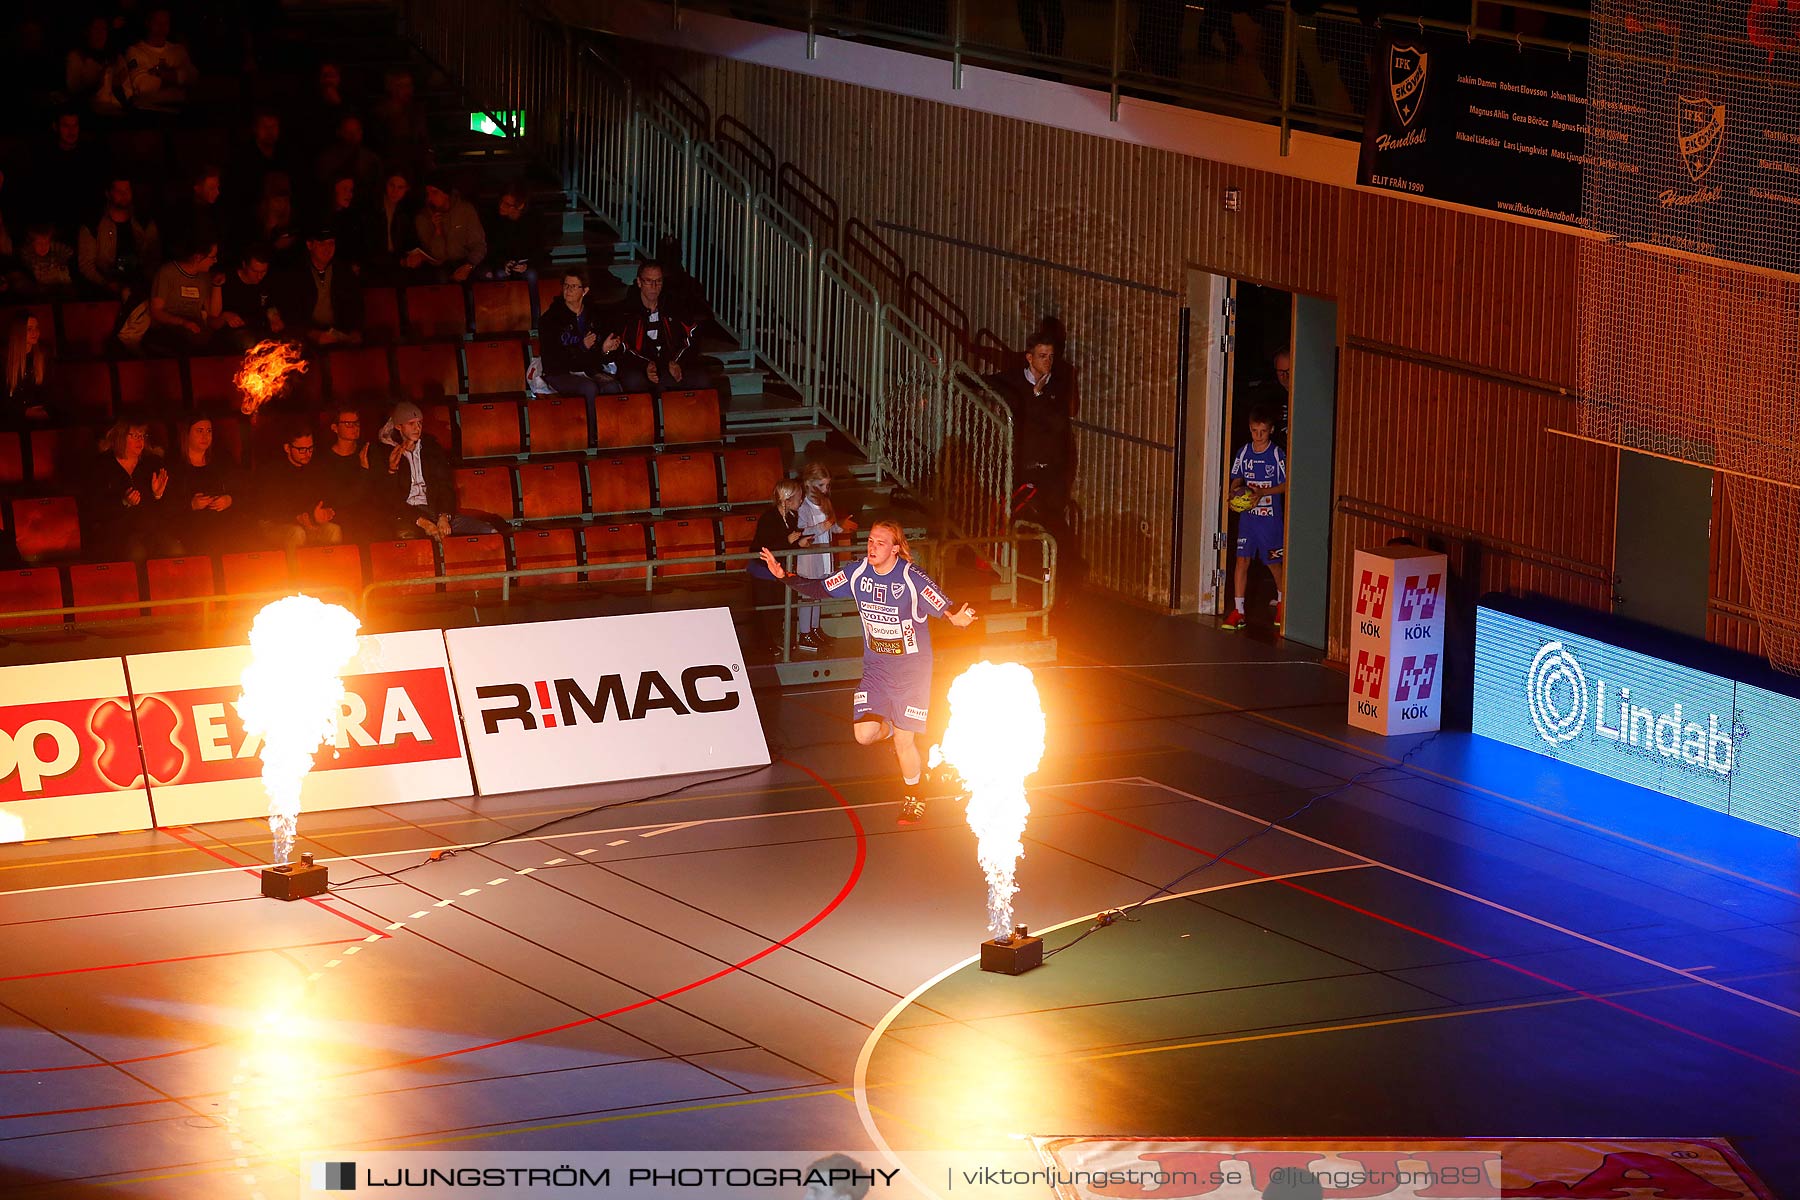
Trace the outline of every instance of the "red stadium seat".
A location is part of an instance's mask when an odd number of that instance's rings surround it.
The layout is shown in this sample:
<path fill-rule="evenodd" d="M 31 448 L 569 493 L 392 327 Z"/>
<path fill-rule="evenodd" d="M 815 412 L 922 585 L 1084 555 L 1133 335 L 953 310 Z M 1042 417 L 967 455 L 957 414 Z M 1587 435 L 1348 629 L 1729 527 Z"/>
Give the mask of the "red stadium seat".
<path fill-rule="evenodd" d="M 365 287 L 362 291 L 364 306 L 364 323 L 363 330 L 365 339 L 374 342 L 392 342 L 399 338 L 401 327 L 398 290 L 392 287 Z"/>
<path fill-rule="evenodd" d="M 513 547 L 517 570 L 532 570 L 569 566 L 570 572 L 562 574 L 520 577 L 515 583 L 521 587 L 549 586 L 575 583 L 577 579 L 573 569 L 577 561 L 577 530 L 570 527 L 520 530 L 512 535 Z"/>
<path fill-rule="evenodd" d="M 123 410 L 173 410 L 185 404 L 179 361 L 172 359 L 122 359 L 116 363 L 118 407 Z"/>
<path fill-rule="evenodd" d="M 428 579 L 437 573 L 435 542 L 432 538 L 421 537 L 401 540 L 376 542 L 370 545 L 370 583 L 395 580 Z M 427 583 L 378 589 L 370 595 L 377 601 L 384 596 L 414 594 L 434 590 L 435 583 Z"/>
<path fill-rule="evenodd" d="M 290 588 L 289 565 L 285 551 L 272 550 L 227 553 L 220 556 L 224 584 L 223 591 L 227 594 L 262 592 L 285 592 Z M 258 600 L 237 602 L 233 607 L 257 609 L 274 597 L 266 597 Z"/>
<path fill-rule="evenodd" d="M 61 608 L 63 603 L 60 573 L 52 566 L 0 572 L 0 614 L 14 614 L 35 610 Z M 0 627 L 34 627 L 61 624 L 64 619 L 62 615 L 26 617 L 0 615 Z"/>
<path fill-rule="evenodd" d="M 460 370 L 455 346 L 447 343 L 403 345 L 395 349 L 397 391 L 400 396 L 421 404 L 455 397 L 460 391 Z"/>
<path fill-rule="evenodd" d="M 590 511 L 596 514 L 640 512 L 651 508 L 651 499 L 648 468 L 649 460 L 643 456 L 634 455 L 595 459 L 589 465 L 590 488 L 592 501 Z"/>
<path fill-rule="evenodd" d="M 100 357 L 105 351 L 107 342 L 119 323 L 119 303 L 114 300 L 97 301 L 65 301 L 59 307 L 61 330 L 61 353 L 63 357 Z"/>
<path fill-rule="evenodd" d="M 748 514 L 724 515 L 720 520 L 721 539 L 724 551 L 729 554 L 748 554 L 753 542 L 757 518 Z M 746 563 L 740 562 L 731 565 L 742 568 Z"/>
<path fill-rule="evenodd" d="M 580 463 L 570 460 L 548 462 L 530 462 L 522 464 L 517 468 L 523 516 L 526 521 L 582 516 L 586 511 L 583 496 Z"/>
<path fill-rule="evenodd" d="M 662 426 L 662 442 L 666 444 L 717 442 L 721 435 L 721 414 L 717 393 L 709 389 L 696 391 L 663 392 L 659 403 Z"/>
<path fill-rule="evenodd" d="M 458 468 L 454 472 L 458 510 L 489 514 L 511 521 L 515 512 L 511 472 L 503 466 Z"/>
<path fill-rule="evenodd" d="M 65 426 L 54 428 L 32 430 L 29 435 L 31 474 L 32 481 L 38 483 L 61 480 L 73 485 L 90 466 L 98 453 L 100 432 L 91 426 Z"/>
<path fill-rule="evenodd" d="M 646 539 L 647 527 L 639 522 L 617 525 L 594 525 L 580 531 L 588 568 L 584 573 L 589 581 L 626 580 L 643 580 L 648 570 L 643 566 L 609 569 L 594 569 L 597 564 L 624 562 L 642 562 L 650 558 Z"/>
<path fill-rule="evenodd" d="M 596 445 L 602 448 L 648 446 L 654 442 L 656 425 L 654 398 L 648 393 L 623 395 L 600 395 L 595 402 Z"/>
<path fill-rule="evenodd" d="M 461 284 L 409 285 L 404 293 L 405 329 L 408 337 L 421 340 L 432 339 L 462 338 L 468 330 L 468 316 L 463 288 Z"/>
<path fill-rule="evenodd" d="M 658 576 L 705 573 L 714 569 L 713 556 L 715 552 L 714 528 L 711 519 L 676 519 L 656 521 L 652 528 Z"/>
<path fill-rule="evenodd" d="M 0 431 L 0 484 L 21 484 L 27 480 L 26 448 L 27 442 L 24 434 L 8 431 Z"/>
<path fill-rule="evenodd" d="M 77 503 L 70 495 L 14 499 L 11 505 L 12 525 L 17 550 L 22 560 L 31 563 L 78 556 L 82 548 Z"/>
<path fill-rule="evenodd" d="M 239 390 L 234 381 L 236 375 L 244 364 L 241 355 L 192 357 L 187 360 L 189 391 L 194 406 L 206 410 L 230 409 L 236 412 L 239 399 Z"/>
<path fill-rule="evenodd" d="M 729 448 L 722 452 L 727 502 L 731 504 L 770 504 L 775 485 L 787 475 L 780 450 L 766 446 Z"/>
<path fill-rule="evenodd" d="M 457 406 L 457 419 L 460 430 L 460 453 L 463 458 L 474 458 L 517 455 L 521 450 L 521 441 L 518 403 L 513 401 L 470 401 Z"/>
<path fill-rule="evenodd" d="M 214 457 L 227 459 L 233 463 L 241 465 L 245 462 L 245 445 L 248 434 L 247 424 L 243 419 L 233 415 L 213 417 L 214 436 L 213 451 Z M 316 443 L 322 447 L 329 444 L 329 436 L 321 435 Z M 170 450 L 171 455 L 180 453 L 179 443 Z"/>
<path fill-rule="evenodd" d="M 578 397 L 554 396 L 533 396 L 526 405 L 530 452 L 536 454 L 585 451 L 590 444 L 586 401 Z"/>
<path fill-rule="evenodd" d="M 515 339 L 472 342 L 465 347 L 468 376 L 468 392 L 471 396 L 492 395 L 518 395 L 525 391 L 526 360 L 524 342 Z"/>
<path fill-rule="evenodd" d="M 454 445 L 453 402 L 438 402 L 423 404 L 423 432 L 448 452 Z"/>
<path fill-rule="evenodd" d="M 363 575 L 360 546 L 347 545 L 303 547 L 296 552 L 293 569 L 293 581 L 296 589 L 331 603 L 355 606 L 360 604 Z"/>
<path fill-rule="evenodd" d="M 148 598 L 152 600 L 169 600 L 216 595 L 212 558 L 203 556 L 149 559 L 145 565 Z M 199 619 L 207 605 L 151 605 L 151 615 L 171 614 Z"/>
<path fill-rule="evenodd" d="M 85 420 L 98 421 L 110 420 L 115 409 L 112 366 L 109 362 L 98 361 L 94 362 L 63 362 L 58 364 L 59 385 L 63 388 L 71 415 Z"/>
<path fill-rule="evenodd" d="M 541 272 L 538 280 L 535 312 L 540 317 L 552 303 L 561 298 L 563 272 L 561 268 Z"/>
<path fill-rule="evenodd" d="M 479 336 L 507 333 L 528 333 L 532 327 L 531 299 L 528 284 L 524 279 L 473 283 L 470 288 L 474 333 Z"/>
<path fill-rule="evenodd" d="M 657 485 L 660 508 L 668 509 L 717 506 L 720 496 L 716 453 L 708 452 L 672 452 L 655 455 Z"/>
<path fill-rule="evenodd" d="M 444 570 L 446 575 L 475 574 L 507 570 L 504 540 L 499 533 L 488 534 L 455 536 L 445 539 L 443 545 Z M 476 580 L 449 583 L 446 590 L 501 590 L 501 580 Z"/>
<path fill-rule="evenodd" d="M 385 418 L 385 409 L 393 400 L 395 392 L 387 348 L 379 346 L 334 348 L 329 355 L 324 366 L 329 378 L 330 392 L 334 402 L 382 408 Z"/>
<path fill-rule="evenodd" d="M 71 564 L 68 568 L 71 603 L 77 607 L 123 602 L 130 606 L 75 614 L 73 619 L 78 622 L 113 620 L 136 617 L 142 612 L 135 604 L 142 598 L 137 565 L 131 562 Z"/>

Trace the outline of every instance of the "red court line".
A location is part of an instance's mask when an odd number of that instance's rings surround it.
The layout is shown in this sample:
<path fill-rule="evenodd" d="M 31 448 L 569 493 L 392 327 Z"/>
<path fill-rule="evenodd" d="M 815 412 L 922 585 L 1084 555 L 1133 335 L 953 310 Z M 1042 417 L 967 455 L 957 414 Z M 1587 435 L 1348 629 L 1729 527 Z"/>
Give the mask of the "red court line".
<path fill-rule="evenodd" d="M 1800 1078 L 1800 1069 L 1716 1039 L 1692 1029 L 1654 1016 L 1625 1004 L 1542 974 L 1427 931 L 1287 879 L 1277 878 L 1257 869 L 1233 863 L 1243 870 L 1295 890 L 1484 961 L 1493 963 L 1539 982 L 1544 983 L 1748 1059 Z M 1058 797 L 1071 806 L 1176 846 L 1211 857 L 1212 852 L 1109 813 L 1094 809 L 1066 797 Z"/>
<path fill-rule="evenodd" d="M 763 950 L 700 979 L 647 998 L 601 1013 L 554 1026 L 471 1046 L 318 1077 L 324 1079 L 344 1078 L 444 1059 L 533 1039 L 619 1016 L 696 989 L 725 976 L 744 969 L 788 945 L 816 927 L 840 907 L 857 886 L 867 861 L 867 835 L 855 810 L 834 786 L 805 765 L 786 759 L 780 760 L 812 777 L 840 805 L 851 824 L 856 840 L 854 862 L 838 893 L 809 920 Z M 212 1093 L 169 1098 L 23 1113 L 0 1113 L 0 1120 L 101 1111 L 163 1103 L 208 1099 Z M 147 1057 L 154 1058 L 189 1052 L 185 1050 Z M 115 1065 L 111 1063 L 85 1064 L 85 1066 Z M 215 852 L 189 842 L 207 853 Z M 144 1060 L 116 1060 L 120 1063 Z"/>
<path fill-rule="evenodd" d="M 204 845 L 182 836 L 175 827 L 163 827 L 161 831 L 181 842 L 230 866 L 242 868 L 246 874 L 259 878 L 262 867 L 239 862 Z M 324 901 L 330 897 L 305 897 L 308 903 L 383 939 L 391 937 L 390 933 L 366 923 L 344 912 L 328 906 Z"/>

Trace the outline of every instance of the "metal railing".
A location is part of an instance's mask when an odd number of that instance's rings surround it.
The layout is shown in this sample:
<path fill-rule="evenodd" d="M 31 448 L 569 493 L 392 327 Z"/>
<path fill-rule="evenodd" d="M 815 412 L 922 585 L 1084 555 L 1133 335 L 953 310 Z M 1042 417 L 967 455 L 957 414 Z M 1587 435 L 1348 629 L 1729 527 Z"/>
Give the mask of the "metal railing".
<path fill-rule="evenodd" d="M 978 379 L 953 377 L 944 347 L 831 250 L 820 253 L 809 226 L 732 163 L 743 156 L 737 135 L 719 142 L 691 101 L 641 94 L 579 34 L 518 4 L 497 5 L 474 0 L 401 0 L 403 26 L 416 45 L 461 84 L 473 103 L 491 107 L 497 124 L 559 172 L 569 193 L 611 225 L 635 249 L 652 255 L 673 238 L 726 333 L 794 393 L 800 405 L 835 425 L 868 459 L 878 479 L 887 476 L 929 503 L 957 534 L 982 538 L 1005 531 L 1012 483 L 1010 417 Z"/>
<path fill-rule="evenodd" d="M 38 634 L 68 628 L 160 622 L 190 614 L 168 610 L 194 610 L 198 614 L 202 630 L 210 629 L 215 620 L 241 617 L 247 622 L 261 605 L 298 593 L 341 599 L 353 607 L 359 602 L 355 589 L 342 585 L 296 584 L 282 589 L 189 596 L 108 600 L 103 603 L 14 610 L 5 613 L 8 625 L 0 630 L 0 641 L 15 640 L 17 634 Z"/>

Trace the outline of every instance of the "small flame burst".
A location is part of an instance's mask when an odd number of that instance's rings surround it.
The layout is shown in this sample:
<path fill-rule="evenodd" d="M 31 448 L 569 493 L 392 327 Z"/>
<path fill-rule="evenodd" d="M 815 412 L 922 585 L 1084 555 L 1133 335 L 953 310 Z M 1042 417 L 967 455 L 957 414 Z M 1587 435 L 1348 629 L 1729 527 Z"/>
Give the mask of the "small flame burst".
<path fill-rule="evenodd" d="M 990 929 L 997 938 L 1011 933 L 1013 926 L 1012 897 L 1016 892 L 1015 869 L 1023 853 L 1022 836 L 1030 810 L 1023 781 L 1037 769 L 1045 749 L 1045 718 L 1031 671 L 1020 664 L 979 662 L 955 679 L 949 691 L 950 721 L 941 745 L 933 749 L 959 773 L 969 793 L 968 821 L 978 838 L 978 856 L 987 881 Z"/>
<path fill-rule="evenodd" d="M 252 661 L 243 673 L 239 713 L 247 733 L 262 738 L 262 776 L 270 803 L 270 827 L 274 842 L 273 862 L 281 865 L 291 860 L 303 781 L 320 746 L 335 737 L 344 690 L 339 673 L 357 653 L 358 619 L 345 609 L 301 594 L 271 602 L 256 615 L 250 634 Z"/>
<path fill-rule="evenodd" d="M 276 397 L 283 390 L 290 375 L 307 371 L 308 367 L 297 344 L 273 340 L 265 340 L 255 345 L 246 354 L 242 365 L 233 380 L 240 393 L 240 412 L 246 416 L 254 415 L 264 404 Z"/>

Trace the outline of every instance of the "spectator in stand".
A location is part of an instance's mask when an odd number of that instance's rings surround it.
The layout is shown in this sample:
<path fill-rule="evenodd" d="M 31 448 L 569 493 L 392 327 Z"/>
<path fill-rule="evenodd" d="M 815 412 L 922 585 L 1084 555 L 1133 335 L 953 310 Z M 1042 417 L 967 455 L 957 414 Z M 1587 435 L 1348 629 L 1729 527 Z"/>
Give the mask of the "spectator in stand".
<path fill-rule="evenodd" d="M 123 59 L 112 44 L 110 23 L 105 15 L 94 15 L 84 26 L 80 44 L 69 51 L 65 61 L 65 90 L 70 104 L 83 107 L 98 116 L 115 117 L 123 111 L 119 93 L 123 74 Z"/>
<path fill-rule="evenodd" d="M 354 273 L 336 262 L 336 236 L 328 226 L 311 231 L 305 239 L 305 259 L 279 273 L 271 287 L 284 329 L 303 338 L 309 345 L 358 344 L 362 341 L 363 306 L 360 289 Z"/>
<path fill-rule="evenodd" d="M 222 297 L 211 272 L 218 259 L 216 243 L 206 242 L 187 249 L 180 257 L 160 267 L 149 292 L 149 327 L 141 342 L 147 353 L 170 355 L 206 352 L 213 344 L 216 331 L 222 326 Z"/>
<path fill-rule="evenodd" d="M 32 178 L 35 184 L 28 212 L 32 219 L 50 222 L 64 241 L 74 238 L 82 212 L 96 193 L 105 186 L 108 169 L 105 154 L 83 136 L 79 112 L 64 109 L 52 122 L 50 139 L 38 146 L 32 157 Z"/>
<path fill-rule="evenodd" d="M 298 260 L 302 247 L 296 228 L 292 197 L 285 176 L 271 175 L 267 180 L 265 193 L 258 201 L 246 225 L 241 228 L 239 239 L 241 243 L 259 243 L 269 248 L 274 260 L 272 264 L 278 270 Z"/>
<path fill-rule="evenodd" d="M 303 142 L 303 148 L 309 161 L 325 148 L 348 107 L 344 94 L 341 68 L 336 62 L 326 61 L 318 66 L 312 92 L 294 110 L 287 124 Z"/>
<path fill-rule="evenodd" d="M 306 545 L 335 545 L 343 542 L 343 530 L 336 520 L 336 507 L 329 495 L 327 475 L 315 466 L 316 438 L 308 425 L 295 423 L 282 445 L 283 458 L 257 470 L 251 478 L 256 492 L 255 509 L 259 530 L 265 542 L 292 551 Z"/>
<path fill-rule="evenodd" d="M 771 507 L 759 514 L 749 552 L 759 556 L 766 549 L 782 556 L 802 544 L 805 536 L 799 525 L 798 514 L 802 504 L 803 486 L 796 480 L 783 478 L 775 485 Z M 755 614 L 755 623 L 762 647 L 772 656 L 780 657 L 783 651 L 782 626 L 786 587 L 777 581 L 759 557 L 747 563 Z M 816 620 L 817 606 L 813 604 L 812 609 Z"/>
<path fill-rule="evenodd" d="M 10 39 L 8 61 L 5 65 L 5 77 L 11 94 L 22 98 L 25 104 L 33 108 L 42 108 L 61 101 L 60 90 L 63 82 L 60 57 L 49 49 L 44 20 L 36 14 L 27 13 Z"/>
<path fill-rule="evenodd" d="M 334 235 L 337 247 L 336 262 L 360 278 L 370 257 L 366 240 L 367 225 L 362 208 L 355 203 L 359 184 L 349 174 L 343 174 L 330 181 L 326 209 L 318 225 L 330 228 Z"/>
<path fill-rule="evenodd" d="M 1012 410 L 1016 491 L 1013 498 L 1014 517 L 1041 525 L 1056 541 L 1064 564 L 1077 562 L 1067 510 L 1072 488 L 1072 399 L 1068 373 L 1057 369 L 1055 340 L 1041 329 L 1026 339 L 1024 367 L 1002 372 L 986 379 Z"/>
<path fill-rule="evenodd" d="M 199 77 L 185 47 L 170 40 L 171 16 L 168 8 L 159 6 L 149 10 L 145 22 L 145 37 L 127 51 L 124 78 L 124 90 L 127 101 L 137 110 L 168 113 L 179 112 L 187 105 L 188 93 Z"/>
<path fill-rule="evenodd" d="M 365 207 L 363 241 L 367 254 L 364 270 L 365 278 L 372 281 L 392 280 L 399 277 L 407 255 L 418 245 L 413 208 L 408 199 L 410 181 L 402 170 L 387 171 L 380 194 Z"/>
<path fill-rule="evenodd" d="M 284 189 L 290 191 L 295 174 L 293 159 L 282 139 L 282 127 L 280 117 L 269 109 L 258 109 L 252 119 L 249 143 L 238 148 L 228 166 L 227 175 L 232 185 L 232 205 L 237 212 L 250 212 L 269 192 L 269 179 L 277 175 L 282 176 Z"/>
<path fill-rule="evenodd" d="M 825 464 L 816 461 L 805 467 L 801 479 L 805 494 L 797 516 L 805 545 L 830 548 L 835 533 L 854 532 L 858 525 L 851 517 L 838 518 L 830 497 L 831 475 Z M 819 651 L 829 642 L 820 625 L 820 610 L 818 604 L 806 604 L 798 608 L 796 650 Z M 832 574 L 832 555 L 826 550 L 799 556 L 793 569 L 800 577 L 823 580 Z"/>
<path fill-rule="evenodd" d="M 541 224 L 529 209 L 529 190 L 523 181 L 513 181 L 501 194 L 494 208 L 485 220 L 484 227 L 488 235 L 489 261 L 482 276 L 489 279 L 524 278 L 535 282 L 538 267 L 542 264 L 544 253 Z"/>
<path fill-rule="evenodd" d="M 416 247 L 401 260 L 409 269 L 452 282 L 463 282 L 479 267 L 487 255 L 486 237 L 476 210 L 444 177 L 435 176 L 425 185 L 425 202 L 415 219 Z"/>
<path fill-rule="evenodd" d="M 19 272 L 17 292 L 24 297 L 35 299 L 58 299 L 72 296 L 74 290 L 70 267 L 73 251 L 57 238 L 53 226 L 46 222 L 31 226 L 24 243 L 18 249 Z"/>
<path fill-rule="evenodd" d="M 243 351 L 268 338 L 282 334 L 287 327 L 274 303 L 268 279 L 271 267 L 269 250 L 264 246 L 253 244 L 243 252 L 236 268 L 227 274 L 221 289 L 221 339 L 233 349 Z"/>
<path fill-rule="evenodd" d="M 88 289 L 101 298 L 116 298 L 127 306 L 136 300 L 161 262 L 160 236 L 155 221 L 140 217 L 134 209 L 132 184 L 129 178 L 119 174 L 106 185 L 104 206 L 94 224 L 80 229 L 77 257 L 79 271 Z"/>
<path fill-rule="evenodd" d="M 395 537 L 427 536 L 441 541 L 444 537 L 488 533 L 494 528 L 490 522 L 470 515 L 457 513 L 454 482 L 446 451 L 424 433 L 423 413 L 417 405 L 404 401 L 396 404 L 378 439 L 389 450 L 383 463 L 385 478 L 377 472 L 376 485 Z"/>
<path fill-rule="evenodd" d="M 570 269 L 563 274 L 561 296 L 549 304 L 540 318 L 543 381 L 561 393 L 581 394 L 591 403 L 598 394 L 615 394 L 625 391 L 616 378 L 618 353 L 622 339 L 605 329 L 605 318 L 593 307 L 586 304 L 589 286 L 584 272 Z"/>
<path fill-rule="evenodd" d="M 355 406 L 339 405 L 329 425 L 333 438 L 324 455 L 315 454 L 315 468 L 324 472 L 327 478 L 327 494 L 334 498 L 338 511 L 338 522 L 350 538 L 357 540 L 387 535 L 390 531 L 374 499 L 375 476 L 370 466 L 370 443 L 362 439 L 361 413 Z"/>
<path fill-rule="evenodd" d="M 628 291 L 614 324 L 621 341 L 618 380 L 626 392 L 701 389 L 712 387 L 712 380 L 695 347 L 697 327 L 662 306 L 665 272 L 661 263 L 653 259 L 639 267 L 635 287 Z"/>
<path fill-rule="evenodd" d="M 170 518 L 184 548 L 191 553 L 218 553 L 232 549 L 238 543 L 240 511 L 233 508 L 236 479 L 235 465 L 214 451 L 215 425 L 213 417 L 202 413 L 189 423 L 181 438 L 181 450 L 169 468 L 168 501 L 171 509 Z"/>
<path fill-rule="evenodd" d="M 47 384 L 49 355 L 41 337 L 39 318 L 26 310 L 16 310 L 11 316 L 6 333 L 4 366 L 5 402 L 2 421 L 5 428 L 16 428 L 49 422 L 51 416 Z"/>
<path fill-rule="evenodd" d="M 81 531 L 84 555 L 93 560 L 141 560 L 151 556 L 178 555 L 183 551 L 179 539 L 166 522 L 165 497 L 169 479 L 161 454 L 149 446 L 148 423 L 139 418 L 121 418 L 105 434 L 104 447 L 88 475 L 80 499 Z"/>
<path fill-rule="evenodd" d="M 364 131 L 361 117 L 347 111 L 341 114 L 336 125 L 336 137 L 315 158 L 315 176 L 322 185 L 330 186 L 335 179 L 346 174 L 352 177 L 360 190 L 371 194 L 380 185 L 382 177 L 382 162 L 364 143 Z"/>
<path fill-rule="evenodd" d="M 190 180 L 190 195 L 187 203 L 179 206 L 167 222 L 166 232 L 172 245 L 223 244 L 225 228 L 219 203 L 222 187 L 221 168 L 208 164 L 197 169 Z"/>
<path fill-rule="evenodd" d="M 418 174 L 432 167 L 432 156 L 427 129 L 425 106 L 415 96 L 415 84 L 411 72 L 402 67 L 388 69 L 384 76 L 384 96 L 373 106 L 369 133 L 375 149 L 391 167 Z"/>

